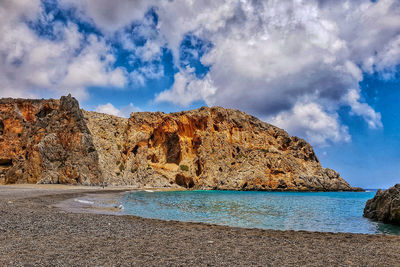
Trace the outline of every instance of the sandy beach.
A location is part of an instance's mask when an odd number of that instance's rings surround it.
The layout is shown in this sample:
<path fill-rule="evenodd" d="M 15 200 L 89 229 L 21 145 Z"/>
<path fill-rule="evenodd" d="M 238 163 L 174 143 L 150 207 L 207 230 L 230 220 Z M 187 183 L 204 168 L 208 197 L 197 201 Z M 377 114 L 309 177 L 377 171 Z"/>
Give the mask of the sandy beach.
<path fill-rule="evenodd" d="M 112 199 L 113 195 L 118 194 L 130 188 L 100 188 L 82 187 L 26 185 L 0 186 L 0 266 L 155 266 L 166 265 L 181 266 L 185 265 L 208 266 L 222 265 L 263 266 L 400 266 L 400 236 L 382 235 L 341 234 L 298 231 L 281 231 L 235 228 L 222 226 L 147 219 L 123 215 L 112 215 L 119 210 L 110 210 L 81 213 L 65 208 L 66 201 L 86 196 L 100 197 Z M 64 208 L 60 208 L 60 203 L 64 203 Z"/>

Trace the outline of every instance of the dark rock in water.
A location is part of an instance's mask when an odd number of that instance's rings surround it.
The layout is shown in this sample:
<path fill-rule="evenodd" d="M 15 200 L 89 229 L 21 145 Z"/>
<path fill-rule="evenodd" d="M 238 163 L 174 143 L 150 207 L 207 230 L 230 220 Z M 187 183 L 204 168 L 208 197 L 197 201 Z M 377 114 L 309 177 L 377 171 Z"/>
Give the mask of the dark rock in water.
<path fill-rule="evenodd" d="M 374 198 L 367 201 L 364 211 L 364 216 L 373 220 L 380 221 L 387 223 L 395 224 L 400 225 L 400 184 L 396 184 L 396 185 L 384 191 L 382 190 L 378 190 Z"/>

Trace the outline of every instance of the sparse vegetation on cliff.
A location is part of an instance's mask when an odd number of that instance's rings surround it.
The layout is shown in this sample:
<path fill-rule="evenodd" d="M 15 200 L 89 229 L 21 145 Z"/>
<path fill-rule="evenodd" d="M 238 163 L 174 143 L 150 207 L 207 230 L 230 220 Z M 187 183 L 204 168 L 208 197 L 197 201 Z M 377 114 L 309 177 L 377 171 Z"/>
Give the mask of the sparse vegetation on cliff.
<path fill-rule="evenodd" d="M 180 169 L 183 171 L 189 171 L 189 167 L 186 165 L 180 165 Z"/>

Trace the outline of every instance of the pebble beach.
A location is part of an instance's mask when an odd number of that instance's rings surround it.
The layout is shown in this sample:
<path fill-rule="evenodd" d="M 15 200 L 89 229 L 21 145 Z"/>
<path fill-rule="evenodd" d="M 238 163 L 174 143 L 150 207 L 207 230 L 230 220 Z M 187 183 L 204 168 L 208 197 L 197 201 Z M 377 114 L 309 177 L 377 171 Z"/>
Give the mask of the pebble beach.
<path fill-rule="evenodd" d="M 118 188 L 106 189 L 85 187 L 25 185 L 21 186 L 0 186 L 0 266 L 179 266 L 187 265 L 200 266 L 333 266 L 398 266 L 400 261 L 400 236 L 310 232 L 302 231 L 283 231 L 237 228 L 205 224 L 155 220 L 125 215 L 118 215 L 118 210 L 92 211 L 85 212 L 70 210 L 60 207 L 60 203 L 83 196 L 91 196 L 111 198 L 113 194 L 119 194 L 129 188 Z"/>

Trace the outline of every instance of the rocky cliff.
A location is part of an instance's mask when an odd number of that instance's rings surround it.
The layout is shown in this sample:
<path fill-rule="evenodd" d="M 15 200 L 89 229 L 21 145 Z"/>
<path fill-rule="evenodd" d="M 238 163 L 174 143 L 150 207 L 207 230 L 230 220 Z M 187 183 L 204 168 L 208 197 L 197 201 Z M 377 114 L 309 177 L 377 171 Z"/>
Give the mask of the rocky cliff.
<path fill-rule="evenodd" d="M 285 131 L 240 111 L 215 107 L 170 114 L 142 112 L 132 113 L 130 118 L 126 119 L 94 112 L 80 111 L 77 102 L 71 97 L 64 97 L 60 100 L 18 100 L 6 99 L 0 101 L 0 139 L 0 182 L 6 183 L 25 182 L 35 183 L 40 182 L 97 184 L 103 182 L 116 185 L 130 185 L 138 187 L 180 187 L 200 189 L 274 190 L 326 191 L 339 190 L 360 190 L 352 187 L 333 170 L 322 168 L 311 146 L 302 139 L 288 135 Z"/>
<path fill-rule="evenodd" d="M 400 184 L 396 184 L 396 185 L 384 191 L 382 190 L 378 190 L 374 198 L 367 201 L 364 211 L 364 217 L 366 217 L 378 221 L 400 225 Z"/>
<path fill-rule="evenodd" d="M 97 184 L 102 180 L 98 165 L 98 155 L 92 140 L 92 136 L 87 127 L 77 101 L 69 96 L 56 100 L 0 99 L 0 184 L 25 183 L 62 183 L 90 185 Z"/>

